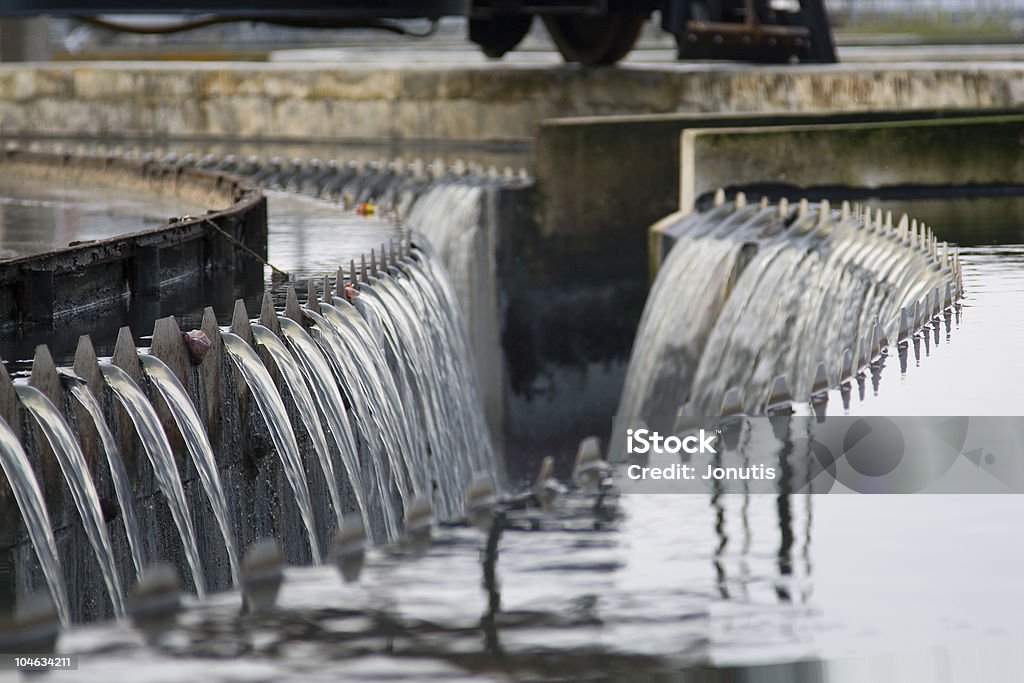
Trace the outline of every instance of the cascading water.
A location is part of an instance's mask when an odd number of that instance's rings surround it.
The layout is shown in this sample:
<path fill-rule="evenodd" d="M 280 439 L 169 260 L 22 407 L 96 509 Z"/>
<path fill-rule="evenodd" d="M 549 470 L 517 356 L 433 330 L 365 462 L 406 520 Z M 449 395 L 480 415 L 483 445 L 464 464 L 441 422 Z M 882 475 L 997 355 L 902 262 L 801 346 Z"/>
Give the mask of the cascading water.
<path fill-rule="evenodd" d="M 365 316 L 375 322 L 370 326 L 379 334 L 378 343 L 386 347 L 396 367 L 396 377 L 399 381 L 405 406 L 414 412 L 416 423 L 424 425 L 423 437 L 427 444 L 428 457 L 421 461 L 427 471 L 427 476 L 438 483 L 435 493 L 439 510 L 446 514 L 451 514 L 455 497 L 470 474 L 457 458 L 454 462 L 455 467 L 443 468 L 438 461 L 447 455 L 457 453 L 451 442 L 454 435 L 442 431 L 439 405 L 430 389 L 438 384 L 426 375 L 437 370 L 437 365 L 418 366 L 413 358 L 414 349 L 429 349 L 429 344 L 416 332 L 421 331 L 408 327 L 405 310 L 387 293 L 387 279 L 372 278 L 372 287 L 363 287 L 356 302 Z"/>
<path fill-rule="evenodd" d="M 189 451 L 224 541 L 234 585 L 239 585 L 239 558 L 225 497 L 213 452 L 201 420 L 185 389 L 171 370 L 159 359 L 149 354 L 140 354 L 139 358 L 145 373 L 168 407 Z"/>
<path fill-rule="evenodd" d="M 102 409 L 95 397 L 84 380 L 67 371 L 62 369 L 61 377 L 65 386 L 89 414 L 99 435 L 109 468 L 133 562 L 137 577 L 145 565 L 142 539 L 135 507 L 132 495 L 131 484 L 115 439 L 104 419 Z"/>
<path fill-rule="evenodd" d="M 436 249 L 447 270 L 459 301 L 463 303 L 463 310 L 467 312 L 475 308 L 472 303 L 479 293 L 473 285 L 480 265 L 488 260 L 488 254 L 482 249 L 481 236 L 481 201 L 484 188 L 480 185 L 464 183 L 456 184 L 447 183 L 434 186 L 425 192 L 412 207 L 409 216 L 409 224 L 414 226 Z"/>
<path fill-rule="evenodd" d="M 342 521 L 342 508 L 341 497 L 326 437 L 321 426 L 316 406 L 300 370 L 295 363 L 284 344 L 270 329 L 258 324 L 251 325 L 255 342 L 267 350 L 280 372 L 301 416 L 303 425 L 309 434 L 326 481 L 330 498 L 339 527 Z M 353 485 L 354 490 L 360 488 L 357 480 Z"/>
<path fill-rule="evenodd" d="M 260 410 L 279 456 L 307 532 L 308 541 L 314 563 L 320 564 L 321 554 L 313 521 L 313 508 L 300 453 L 284 405 L 271 377 L 254 351 L 243 339 L 228 331 L 222 331 L 222 337 L 226 351 L 244 378 Z"/>
<path fill-rule="evenodd" d="M 142 391 L 126 372 L 118 366 L 101 363 L 100 368 L 106 383 L 127 413 L 136 429 L 143 448 L 152 466 L 157 483 L 167 502 L 179 534 L 197 593 L 201 597 L 206 594 L 206 585 L 195 534 L 180 477 L 171 448 L 163 431 L 158 417 Z"/>
<path fill-rule="evenodd" d="M 438 485 L 435 493 L 441 510 L 454 515 L 464 499 L 466 483 L 474 472 L 486 472 L 496 477 L 495 459 L 485 423 L 479 410 L 467 410 L 466 406 L 478 406 L 478 392 L 464 330 L 459 324 L 458 312 L 444 296 L 437 296 L 435 289 L 441 288 L 442 278 L 434 275 L 434 286 L 423 286 L 428 281 L 423 264 L 431 258 L 419 251 L 414 259 L 406 260 L 386 274 L 371 280 L 371 285 L 362 288 L 355 304 L 367 318 L 378 322 L 370 328 L 379 330 L 381 343 L 386 345 L 399 368 L 398 376 L 407 384 L 406 396 L 419 407 L 418 421 L 425 426 L 422 434 L 429 446 L 431 473 Z"/>
<path fill-rule="evenodd" d="M 414 414 L 409 406 L 410 398 L 400 389 L 393 371 L 386 358 L 384 348 L 373 342 L 381 336 L 374 331 L 369 320 L 360 315 L 356 307 L 342 299 L 336 299 L 333 306 L 325 303 L 321 305 L 321 312 L 326 321 L 355 353 L 361 367 L 365 369 L 364 375 L 380 399 L 376 406 L 385 416 L 387 433 L 382 435 L 401 456 L 404 462 L 404 472 L 409 478 L 409 488 L 414 496 L 428 490 L 430 479 L 426 448 L 419 435 L 407 428 L 403 429 L 403 425 L 416 424 Z"/>
<path fill-rule="evenodd" d="M 383 483 L 387 489 L 394 489 L 401 507 L 411 498 L 409 481 L 402 453 L 395 439 L 396 434 L 393 430 L 398 424 L 393 419 L 390 402 L 400 400 L 397 391 L 388 396 L 380 381 L 381 375 L 375 370 L 375 365 L 362 337 L 350 333 L 346 325 L 337 326 L 312 310 L 305 309 L 304 313 L 314 322 L 314 339 L 319 344 L 335 372 L 336 378 L 341 385 L 349 388 L 347 394 L 352 402 L 358 427 L 370 450 L 372 459 L 380 464 L 388 464 L 388 470 L 382 473 Z"/>
<path fill-rule="evenodd" d="M 67 627 L 70 623 L 70 609 L 60 559 L 57 553 L 56 544 L 45 502 L 27 457 L 15 434 L 4 420 L 0 419 L 0 465 L 11 486 L 25 526 L 62 624 Z"/>
<path fill-rule="evenodd" d="M 418 323 L 426 330 L 433 344 L 433 356 L 445 369 L 445 379 L 437 389 L 446 395 L 440 401 L 462 436 L 462 452 L 476 471 L 490 473 L 495 481 L 499 481 L 498 462 L 488 426 L 480 407 L 482 403 L 478 378 L 472 361 L 474 357 L 466 325 L 457 303 L 457 298 L 438 255 L 431 250 L 428 243 L 423 243 L 415 253 L 416 258 L 402 262 L 401 269 L 409 278 L 399 278 L 398 282 L 406 292 L 409 300 L 416 308 Z"/>
<path fill-rule="evenodd" d="M 82 521 L 84 529 L 98 561 L 115 616 L 122 617 L 125 613 L 124 595 L 117 572 L 114 556 L 97 493 L 79 444 L 59 411 L 43 393 L 34 387 L 26 385 L 16 385 L 15 390 L 21 403 L 35 419 L 56 457 Z"/>
<path fill-rule="evenodd" d="M 392 540 L 398 538 L 400 513 L 391 502 L 377 460 L 371 457 L 367 464 L 371 483 L 368 488 L 361 476 L 358 449 L 337 381 L 332 381 L 332 368 L 314 341 L 300 324 L 286 317 L 280 317 L 279 321 L 283 336 L 297 359 L 307 381 L 317 395 L 318 404 L 323 411 L 342 458 L 348 476 L 365 520 L 381 519 L 387 539 Z M 368 523 L 367 528 L 372 533 L 373 525 Z"/>
<path fill-rule="evenodd" d="M 340 525 L 343 504 L 337 463 L 344 467 L 360 512 L 373 540 L 399 540 L 406 504 L 421 496 L 432 495 L 434 513 L 445 519 L 462 515 L 467 483 L 481 470 L 497 475 L 494 452 L 480 407 L 473 353 L 456 290 L 479 308 L 479 256 L 487 253 L 482 209 L 489 178 L 414 164 L 320 168 L 316 165 L 269 167 L 253 170 L 261 184 L 342 199 L 346 204 L 373 203 L 366 210 L 403 216 L 423 199 L 417 220 L 434 233 L 458 282 L 454 287 L 441 259 L 423 239 L 416 250 L 389 259 L 388 268 L 373 269 L 351 300 L 338 298 L 311 305 L 302 323 L 280 317 L 280 335 L 253 323 L 253 345 L 261 345 L 279 370 L 307 430 Z M 129 375 L 115 365 L 100 365 L 105 382 L 130 418 L 170 510 L 198 593 L 204 596 L 206 588 L 193 522 L 174 455 L 153 403 Z M 313 560 L 321 561 L 304 458 L 276 387 L 254 348 L 226 330 L 218 337 L 252 394 L 266 424 L 307 533 Z M 239 581 L 239 567 L 225 494 L 206 430 L 188 393 L 163 361 L 142 351 L 140 363 L 153 401 L 159 393 L 189 452 L 223 538 L 236 585 Z M 94 421 L 111 473 L 136 572 L 146 560 L 128 476 L 100 404 L 80 379 L 62 370 L 64 384 Z"/>
<path fill-rule="evenodd" d="M 635 342 L 618 416 L 635 417 L 675 415 L 684 404 L 692 415 L 718 415 L 728 391 L 737 388 L 742 409 L 752 413 L 764 411 L 776 377 L 786 376 L 792 397 L 809 397 L 819 364 L 843 379 L 871 361 L 879 340 L 872 336 L 880 326 L 884 338 L 895 339 L 902 309 L 919 307 L 922 300 L 934 303 L 951 281 L 951 272 L 934 257 L 935 245 L 917 237 L 916 222 L 911 230 L 905 218 L 896 229 L 889 222 L 828 210 L 828 205 L 792 212 L 772 206 L 746 205 L 739 201 L 686 217 L 670 230 L 677 240 L 665 260 L 647 302 Z"/>
<path fill-rule="evenodd" d="M 409 223 L 426 238 L 418 241 L 418 247 L 432 256 L 421 265 L 428 270 L 435 270 L 443 265 L 444 277 L 433 272 L 432 287 L 462 315 L 451 319 L 459 321 L 456 342 L 467 339 L 471 363 L 475 370 L 474 386 L 486 386 L 495 395 L 504 380 L 495 365 L 500 364 L 503 322 L 499 319 L 500 303 L 496 297 L 501 288 L 497 282 L 497 267 L 498 239 L 488 226 L 486 210 L 492 187 L 501 187 L 502 183 L 493 179 L 470 177 L 453 182 L 449 179 L 431 185 L 418 199 L 410 211 Z M 485 406 L 490 424 L 498 425 L 502 419 L 500 404 L 489 398 Z"/>

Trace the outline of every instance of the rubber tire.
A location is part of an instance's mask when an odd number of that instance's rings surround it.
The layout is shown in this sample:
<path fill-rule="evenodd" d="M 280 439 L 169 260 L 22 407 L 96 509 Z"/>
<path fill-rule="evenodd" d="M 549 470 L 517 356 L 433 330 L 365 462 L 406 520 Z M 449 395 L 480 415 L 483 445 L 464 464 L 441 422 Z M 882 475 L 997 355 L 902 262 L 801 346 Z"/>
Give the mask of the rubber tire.
<path fill-rule="evenodd" d="M 610 65 L 619 61 L 631 51 L 639 37 L 645 20 L 645 16 L 626 14 L 609 14 L 601 16 L 571 15 L 549 15 L 542 17 L 547 30 L 565 61 L 593 65 Z"/>

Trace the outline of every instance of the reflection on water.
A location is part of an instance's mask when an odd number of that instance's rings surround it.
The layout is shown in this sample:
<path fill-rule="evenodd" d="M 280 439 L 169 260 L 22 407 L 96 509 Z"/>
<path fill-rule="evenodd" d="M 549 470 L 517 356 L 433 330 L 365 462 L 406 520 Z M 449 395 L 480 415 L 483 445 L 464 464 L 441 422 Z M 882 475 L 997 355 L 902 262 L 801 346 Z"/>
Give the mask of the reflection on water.
<path fill-rule="evenodd" d="M 268 198 L 269 218 L 268 253 L 270 262 L 301 280 L 334 272 L 343 263 L 347 272 L 350 259 L 358 260 L 361 254 L 366 254 L 393 239 L 397 242 L 405 233 L 386 218 L 357 216 L 353 211 L 344 211 L 340 205 L 302 195 L 278 191 L 264 191 Z"/>
<path fill-rule="evenodd" d="M 438 545 L 416 562 L 377 553 L 358 584 L 344 585 L 331 567 L 289 570 L 278 612 L 267 617 L 239 616 L 237 595 L 223 595 L 190 611 L 162 650 L 147 649 L 125 625 L 83 629 L 63 637 L 62 650 L 84 654 L 76 681 L 130 675 L 141 681 L 178 678 L 203 665 L 204 680 L 391 680 L 396 677 L 487 680 L 501 672 L 538 679 L 633 680 L 638 673 L 755 666 L 755 671 L 782 672 L 781 680 L 861 680 L 936 680 L 936 675 L 970 666 L 979 649 L 986 650 L 988 668 L 1007 677 L 1022 663 L 1012 644 L 1024 633 L 1024 617 L 1007 606 L 1023 604 L 1024 587 L 1015 577 L 1024 555 L 1020 544 L 1008 544 L 997 520 L 1013 523 L 1024 511 L 1024 498 L 955 496 L 819 497 L 727 496 L 711 505 L 704 496 L 623 496 L 621 520 L 596 526 L 587 501 L 573 497 L 537 531 L 506 530 L 497 567 L 502 607 L 489 638 L 486 629 L 487 596 L 480 586 L 482 533 L 464 528 L 442 529 Z M 965 669 L 947 680 L 974 680 Z M 144 661 L 146 672 L 129 670 Z"/>
<path fill-rule="evenodd" d="M 71 242 L 101 239 L 163 225 L 172 216 L 201 213 L 206 209 L 182 201 L 145 193 L 25 180 L 0 174 L 0 260 L 68 246 Z"/>

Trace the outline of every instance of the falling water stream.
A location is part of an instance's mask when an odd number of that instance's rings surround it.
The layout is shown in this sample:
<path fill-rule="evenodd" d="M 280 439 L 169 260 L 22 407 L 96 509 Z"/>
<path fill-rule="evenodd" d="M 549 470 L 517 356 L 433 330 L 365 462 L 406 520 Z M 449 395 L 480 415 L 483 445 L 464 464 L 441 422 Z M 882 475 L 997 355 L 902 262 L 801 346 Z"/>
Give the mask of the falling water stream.
<path fill-rule="evenodd" d="M 152 466 L 157 483 L 167 502 L 179 534 L 197 593 L 201 597 L 206 594 L 206 584 L 194 531 L 181 480 L 173 454 L 157 415 L 143 392 L 127 373 L 119 367 L 111 364 L 101 364 L 100 368 L 105 381 L 129 416 L 138 434 L 142 447 Z"/>
<path fill-rule="evenodd" d="M 442 367 L 445 378 L 437 389 L 445 394 L 440 403 L 458 427 L 463 440 L 461 446 L 462 452 L 475 471 L 488 473 L 499 481 L 498 461 L 489 429 L 481 409 L 465 409 L 466 405 L 477 407 L 482 405 L 478 378 L 472 360 L 475 355 L 456 296 L 439 257 L 426 242 L 418 251 L 420 257 L 403 264 L 402 269 L 409 277 L 396 280 L 405 292 L 405 296 L 396 296 L 400 300 L 407 297 L 411 305 L 416 306 L 416 317 L 432 343 L 433 356 Z"/>
<path fill-rule="evenodd" d="M 380 338 L 373 330 L 369 322 L 359 312 L 356 307 L 341 299 L 336 299 L 333 305 L 325 303 L 320 306 L 323 318 L 354 356 L 357 366 L 364 369 L 363 376 L 378 399 L 373 407 L 383 415 L 383 428 L 387 431 L 381 435 L 386 444 L 400 454 L 404 465 L 403 473 L 409 478 L 408 488 L 414 497 L 429 489 L 429 468 L 425 444 L 408 430 L 402 428 L 402 424 L 415 424 L 410 404 L 410 397 L 399 389 L 397 381 L 384 353 L 383 345 L 373 342 Z"/>
<path fill-rule="evenodd" d="M 876 320 L 889 340 L 897 338 L 901 309 L 914 307 L 952 279 L 925 251 L 901 238 L 895 229 L 886 230 L 876 219 L 865 228 L 861 217 L 830 212 L 823 216 L 815 206 L 803 217 L 780 216 L 777 207 L 728 205 L 685 217 L 673 229 L 677 241 L 669 253 L 650 294 L 639 327 L 618 412 L 620 416 L 674 415 L 685 403 L 693 415 L 718 415 L 729 389 L 738 389 L 740 402 L 747 412 L 763 412 L 777 377 L 786 377 L 792 397 L 809 397 L 817 368 L 823 363 L 833 382 L 870 363 L 874 351 L 872 339 Z"/>
<path fill-rule="evenodd" d="M 67 371 L 62 369 L 61 376 L 64 384 L 75 398 L 89 414 L 99 435 L 109 468 L 131 554 L 137 577 L 145 565 L 142 539 L 130 481 L 115 439 L 103 416 L 102 408 L 84 380 Z"/>
<path fill-rule="evenodd" d="M 234 585 L 239 585 L 239 560 L 237 547 L 228 511 L 228 506 L 221 483 L 216 461 L 203 424 L 187 392 L 173 372 L 160 359 L 148 354 L 140 354 L 139 358 L 145 373 L 168 407 L 188 449 L 205 491 L 224 541 Z"/>
<path fill-rule="evenodd" d="M 364 344 L 364 340 L 356 335 L 346 335 L 347 329 L 336 326 L 314 311 L 305 308 L 304 313 L 310 317 L 315 327 L 314 340 L 319 344 L 335 372 L 336 377 L 343 386 L 351 387 L 348 395 L 353 402 L 354 412 L 360 431 L 366 439 L 373 458 L 381 468 L 386 464 L 388 469 L 382 473 L 386 487 L 396 491 L 400 508 L 404 509 L 405 502 L 411 498 L 409 482 L 404 459 L 394 432 L 385 432 L 389 425 L 394 425 L 393 416 L 389 407 L 391 402 L 399 399 L 397 392 L 387 395 L 374 371 L 375 366 Z"/>
<path fill-rule="evenodd" d="M 89 469 L 77 440 L 58 410 L 43 393 L 34 387 L 26 385 L 16 385 L 15 390 L 22 404 L 34 418 L 56 457 L 82 521 L 84 529 L 97 559 L 115 616 L 122 617 L 125 613 L 124 594 L 117 571 L 116 564 L 97 492 L 89 473 Z"/>
<path fill-rule="evenodd" d="M 295 363 L 284 344 L 271 330 L 259 324 L 252 324 L 254 341 L 265 348 L 271 356 L 275 365 L 282 375 L 302 419 L 302 423 L 310 437 L 326 482 L 328 491 L 339 527 L 342 521 L 342 502 L 329 447 L 321 425 L 316 405 L 309 391 L 300 369 Z M 353 489 L 361 489 L 358 480 L 354 480 Z"/>
<path fill-rule="evenodd" d="M 358 449 L 337 381 L 333 381 L 333 372 L 320 350 L 301 324 L 282 316 L 279 320 L 283 336 L 298 360 L 303 374 L 317 396 L 318 404 L 325 415 L 332 435 L 340 453 L 364 520 L 377 519 L 377 510 L 385 531 L 385 539 L 394 540 L 398 538 L 400 513 L 390 503 L 377 460 L 372 458 L 365 464 L 370 473 L 368 477 L 361 477 Z M 364 490 L 367 480 L 372 482 L 368 488 L 369 496 Z M 367 524 L 368 532 L 372 534 L 374 524 Z"/>
<path fill-rule="evenodd" d="M 292 491 L 307 533 L 308 542 L 314 563 L 319 564 L 322 558 L 313 520 L 313 509 L 302 460 L 284 405 L 271 377 L 254 351 L 243 339 L 228 331 L 222 331 L 222 337 L 226 351 L 244 378 L 261 412 L 282 463 L 286 478 Z"/>
<path fill-rule="evenodd" d="M 391 259 L 390 269 L 374 272 L 355 300 L 329 299 L 306 313 L 312 327 L 281 318 L 281 338 L 259 324 L 253 324 L 254 343 L 266 351 L 280 373 L 310 436 L 311 452 L 323 473 L 337 523 L 342 522 L 343 502 L 336 466 L 342 465 L 370 536 L 391 542 L 401 538 L 405 503 L 430 492 L 436 514 L 444 519 L 460 516 L 467 484 L 474 471 L 497 472 L 490 437 L 475 403 L 478 398 L 469 345 L 452 285 L 433 251 L 416 251 L 413 258 Z M 103 380 L 130 419 L 172 515 L 198 595 L 206 595 L 206 583 L 192 519 L 176 457 L 155 410 L 156 394 L 166 406 L 194 465 L 224 543 L 235 585 L 239 583 L 239 560 L 227 501 L 209 439 L 187 390 L 161 360 L 142 351 L 140 363 L 150 396 L 121 368 L 101 363 Z M 305 528 L 315 563 L 321 560 L 304 455 L 300 452 L 281 399 L 258 355 L 238 337 L 226 331 L 221 335 L 228 355 L 248 385 L 266 423 Z M 338 197 L 347 204 L 370 201 L 405 213 L 432 181 L 422 168 L 344 168 L 312 193 Z M 62 369 L 62 382 L 95 424 L 104 451 L 134 567 L 139 575 L 147 557 L 127 472 L 101 406 L 83 381 Z M 478 249 L 481 185 L 472 175 L 453 183 L 454 176 L 446 176 L 447 189 L 431 193 L 431 203 L 459 214 L 459 225 L 473 229 L 457 249 L 464 269 L 473 267 L 471 248 Z M 324 225 L 336 230 L 335 210 L 322 203 L 282 194 L 281 204 L 294 203 L 298 213 L 318 211 Z M 305 180 L 291 179 L 271 165 L 254 173 L 271 186 L 306 191 Z M 366 222 L 365 235 L 407 237 L 407 231 Z M 104 571 L 104 580 L 117 580 L 112 571 Z M 120 588 L 111 591 L 112 601 L 120 599 Z M 115 603 L 115 614 L 123 614 L 123 606 Z"/>
<path fill-rule="evenodd" d="M 70 624 L 70 606 L 64 582 L 62 567 L 45 502 L 31 466 L 20 443 L 8 424 L 0 419 L 0 466 L 12 488 L 31 542 L 62 624 L 66 627 Z"/>

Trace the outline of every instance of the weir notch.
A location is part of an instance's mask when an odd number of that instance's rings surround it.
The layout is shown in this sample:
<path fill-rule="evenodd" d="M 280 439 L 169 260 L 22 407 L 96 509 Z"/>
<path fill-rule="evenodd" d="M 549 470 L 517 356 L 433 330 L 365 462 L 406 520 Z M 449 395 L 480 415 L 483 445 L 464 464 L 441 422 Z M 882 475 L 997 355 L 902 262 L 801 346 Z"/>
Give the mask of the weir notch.
<path fill-rule="evenodd" d="M 285 316 L 294 321 L 300 324 L 304 324 L 304 317 L 301 305 L 297 297 L 296 291 L 293 286 L 288 286 L 286 291 Z"/>
<path fill-rule="evenodd" d="M 250 346 L 253 346 L 253 337 L 249 317 L 243 300 L 239 299 L 235 301 L 230 328 L 231 332 L 238 336 Z"/>
<path fill-rule="evenodd" d="M 10 380 L 10 375 L 7 374 L 7 367 L 0 361 L 0 416 L 14 432 L 16 434 L 18 432 L 17 423 L 17 394 L 14 393 L 14 386 Z"/>
<path fill-rule="evenodd" d="M 319 313 L 321 312 L 319 296 L 318 297 L 314 280 L 311 277 L 307 282 L 307 297 L 306 308 L 314 312 Z"/>
<path fill-rule="evenodd" d="M 42 392 L 54 405 L 60 413 L 64 413 L 61 383 L 49 348 L 45 344 L 36 346 L 32 367 L 29 384 Z"/>
<path fill-rule="evenodd" d="M 274 307 L 273 300 L 271 293 L 267 290 L 264 294 L 261 304 L 261 310 L 259 319 L 259 323 L 270 330 L 277 336 L 281 335 L 279 322 L 277 313 Z"/>
<path fill-rule="evenodd" d="M 200 372 L 205 399 L 206 421 L 206 427 L 212 442 L 220 434 L 222 393 L 221 387 L 222 379 L 223 344 L 220 330 L 213 307 L 207 307 L 204 311 L 201 325 L 201 329 L 206 335 L 211 345 L 200 364 Z"/>
<path fill-rule="evenodd" d="M 185 388 L 189 387 L 189 368 L 191 364 L 188 350 L 185 344 L 179 327 L 174 317 L 171 316 L 159 319 L 155 322 L 150 352 L 154 356 L 158 358 L 168 366 Z"/>

